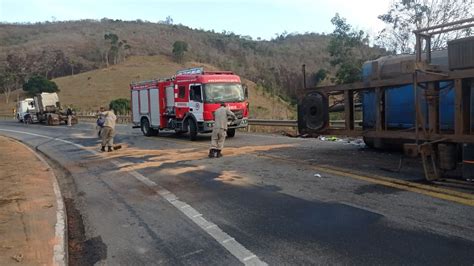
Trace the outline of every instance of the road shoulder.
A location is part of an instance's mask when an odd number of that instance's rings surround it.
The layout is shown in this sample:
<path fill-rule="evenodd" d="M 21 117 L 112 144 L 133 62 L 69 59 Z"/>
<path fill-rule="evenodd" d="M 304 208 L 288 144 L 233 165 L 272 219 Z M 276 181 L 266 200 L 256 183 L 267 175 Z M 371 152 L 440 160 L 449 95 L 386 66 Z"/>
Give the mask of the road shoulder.
<path fill-rule="evenodd" d="M 12 139 L 0 136 L 0 187 L 0 232 L 0 265 L 65 265 L 66 255 L 64 247 L 65 235 L 64 205 L 60 196 L 59 188 L 52 170 L 45 161 L 26 146 Z"/>

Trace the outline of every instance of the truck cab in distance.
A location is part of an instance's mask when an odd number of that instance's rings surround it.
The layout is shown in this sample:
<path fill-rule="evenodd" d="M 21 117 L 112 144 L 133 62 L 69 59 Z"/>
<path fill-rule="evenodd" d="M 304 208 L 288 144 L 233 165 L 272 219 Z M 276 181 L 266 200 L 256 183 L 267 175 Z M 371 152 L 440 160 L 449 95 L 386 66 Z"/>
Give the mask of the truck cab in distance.
<path fill-rule="evenodd" d="M 29 123 L 45 123 L 48 125 L 58 125 L 62 122 L 67 125 L 67 112 L 61 108 L 61 105 L 57 93 L 44 93 L 37 94 L 29 103 L 30 108 L 23 118 Z M 72 124 L 77 124 L 78 122 L 77 118 L 73 113 L 71 121 Z"/>
<path fill-rule="evenodd" d="M 29 112 L 34 112 L 35 110 L 34 99 L 32 98 L 27 98 L 23 100 L 17 102 L 16 111 L 16 119 L 20 122 L 32 122 L 30 121 L 25 121 L 25 116 L 28 118 L 28 116 L 26 116 Z"/>

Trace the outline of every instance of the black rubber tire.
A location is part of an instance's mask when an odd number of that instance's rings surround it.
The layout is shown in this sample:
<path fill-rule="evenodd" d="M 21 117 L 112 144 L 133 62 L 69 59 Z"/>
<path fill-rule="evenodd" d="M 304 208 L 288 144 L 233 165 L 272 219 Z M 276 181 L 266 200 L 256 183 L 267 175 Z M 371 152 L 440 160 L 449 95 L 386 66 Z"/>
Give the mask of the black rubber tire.
<path fill-rule="evenodd" d="M 154 131 L 150 126 L 149 120 L 146 118 L 142 118 L 141 121 L 141 130 L 144 135 L 145 136 L 149 137 L 154 135 Z"/>
<path fill-rule="evenodd" d="M 27 124 L 32 124 L 33 122 L 31 115 L 28 115 L 24 117 L 24 123 Z"/>
<path fill-rule="evenodd" d="M 187 124 L 188 124 L 189 139 L 192 141 L 195 141 L 197 138 L 197 134 L 198 134 L 197 130 L 197 126 L 194 120 L 190 119 Z"/>
<path fill-rule="evenodd" d="M 48 126 L 52 126 L 54 123 L 52 116 L 48 116 L 47 120 L 47 124 Z"/>
<path fill-rule="evenodd" d="M 230 129 L 228 129 L 227 132 L 227 137 L 232 138 L 234 137 L 236 133 L 236 129 L 234 128 Z"/>

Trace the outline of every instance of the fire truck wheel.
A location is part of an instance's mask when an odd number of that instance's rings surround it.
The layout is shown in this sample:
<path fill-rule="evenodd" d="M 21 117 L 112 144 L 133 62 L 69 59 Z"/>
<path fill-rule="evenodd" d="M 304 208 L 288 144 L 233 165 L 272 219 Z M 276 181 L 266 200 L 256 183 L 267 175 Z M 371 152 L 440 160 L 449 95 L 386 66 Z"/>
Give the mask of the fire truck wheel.
<path fill-rule="evenodd" d="M 151 136 L 153 136 L 155 133 L 153 129 L 150 126 L 149 122 L 147 118 L 142 118 L 141 123 L 141 130 L 144 135 L 148 137 Z"/>
<path fill-rule="evenodd" d="M 195 141 L 197 138 L 197 128 L 196 124 L 194 120 L 190 119 L 187 124 L 188 124 L 188 127 L 189 137 L 191 141 Z"/>
<path fill-rule="evenodd" d="M 231 138 L 235 136 L 236 130 L 235 128 L 231 128 L 233 129 L 228 129 L 227 132 L 227 137 Z"/>

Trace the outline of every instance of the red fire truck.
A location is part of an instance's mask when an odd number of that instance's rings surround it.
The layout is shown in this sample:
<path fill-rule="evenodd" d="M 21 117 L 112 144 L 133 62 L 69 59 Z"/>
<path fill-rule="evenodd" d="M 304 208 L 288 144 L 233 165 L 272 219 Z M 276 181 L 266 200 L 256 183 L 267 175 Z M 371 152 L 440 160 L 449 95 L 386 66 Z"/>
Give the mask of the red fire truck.
<path fill-rule="evenodd" d="M 212 113 L 223 103 L 235 113 L 238 119 L 230 122 L 227 133 L 228 137 L 233 137 L 237 128 L 243 128 L 248 126 L 248 112 L 247 90 L 241 83 L 240 77 L 228 71 L 206 71 L 202 68 L 193 68 L 179 71 L 172 78 L 135 82 L 130 85 L 131 92 L 132 120 L 135 128 L 140 128 L 145 136 L 157 135 L 160 130 L 173 130 L 177 133 L 189 132 L 190 139 L 195 141 L 198 133 L 207 133 L 212 131 L 214 118 Z"/>

